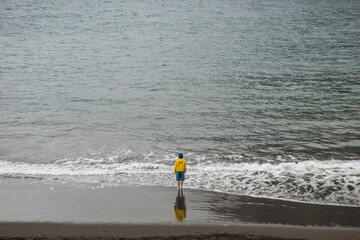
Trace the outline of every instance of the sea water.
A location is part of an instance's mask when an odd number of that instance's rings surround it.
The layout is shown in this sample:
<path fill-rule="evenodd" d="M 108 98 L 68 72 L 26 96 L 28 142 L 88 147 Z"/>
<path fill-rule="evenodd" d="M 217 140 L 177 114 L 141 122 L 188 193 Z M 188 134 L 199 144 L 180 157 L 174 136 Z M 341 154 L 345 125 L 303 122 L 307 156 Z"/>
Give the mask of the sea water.
<path fill-rule="evenodd" d="M 0 8 L 0 184 L 5 178 L 36 179 L 54 184 L 63 183 L 79 187 L 109 187 L 132 184 L 171 186 L 175 184 L 173 165 L 179 151 L 183 153 L 188 166 L 186 187 L 245 195 L 318 203 L 360 206 L 360 4 L 356 1 L 284 1 L 278 0 L 200 1 L 71 0 L 30 1 L 26 0 L 1 0 Z"/>

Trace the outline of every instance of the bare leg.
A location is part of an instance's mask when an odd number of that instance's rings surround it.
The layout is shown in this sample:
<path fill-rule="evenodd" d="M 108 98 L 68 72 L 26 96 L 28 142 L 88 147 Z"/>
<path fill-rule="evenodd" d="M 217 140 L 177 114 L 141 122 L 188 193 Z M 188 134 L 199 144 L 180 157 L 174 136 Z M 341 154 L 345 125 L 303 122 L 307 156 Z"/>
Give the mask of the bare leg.
<path fill-rule="evenodd" d="M 178 189 L 180 189 L 180 181 L 178 181 Z"/>
<path fill-rule="evenodd" d="M 183 181 L 181 181 L 181 189 L 183 189 Z"/>

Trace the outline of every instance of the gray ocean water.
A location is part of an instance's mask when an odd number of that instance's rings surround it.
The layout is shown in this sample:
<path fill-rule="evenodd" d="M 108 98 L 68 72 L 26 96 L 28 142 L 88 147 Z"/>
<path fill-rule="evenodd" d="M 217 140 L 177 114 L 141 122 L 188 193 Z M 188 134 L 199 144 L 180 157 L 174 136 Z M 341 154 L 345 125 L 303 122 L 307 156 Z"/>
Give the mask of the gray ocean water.
<path fill-rule="evenodd" d="M 6 178 L 33 178 L 53 184 L 63 183 L 78 186 L 105 187 L 131 184 L 174 185 L 173 166 L 178 152 L 183 152 L 188 164 L 187 187 L 239 194 L 319 203 L 360 206 L 360 3 L 356 1 L 334 1 L 330 0 L 308 1 L 256 0 L 193 1 L 73 0 L 30 1 L 26 0 L 0 0 L 0 182 Z"/>

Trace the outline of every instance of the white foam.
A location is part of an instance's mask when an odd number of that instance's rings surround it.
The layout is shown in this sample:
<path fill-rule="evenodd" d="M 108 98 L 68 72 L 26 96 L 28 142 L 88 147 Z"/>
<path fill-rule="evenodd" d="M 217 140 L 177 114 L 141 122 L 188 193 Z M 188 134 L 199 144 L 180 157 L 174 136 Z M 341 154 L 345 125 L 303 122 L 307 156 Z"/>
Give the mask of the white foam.
<path fill-rule="evenodd" d="M 313 160 L 298 162 L 261 163 L 257 162 L 251 163 L 246 162 L 242 163 L 216 162 L 212 158 L 197 156 L 188 161 L 188 171 L 186 175 L 186 186 L 193 188 L 245 195 L 267 197 L 328 204 L 336 204 L 360 206 L 360 161 L 338 161 L 334 160 L 324 161 Z M 65 159 L 51 164 L 32 164 L 21 162 L 0 161 L 0 177 L 31 178 L 38 178 L 49 181 L 57 180 L 74 183 L 94 184 L 99 187 L 129 184 L 175 185 L 173 170 L 174 156 L 156 156 L 151 152 L 143 155 L 142 161 L 127 161 L 122 157 L 118 155 L 97 158 L 87 157 L 72 159 Z"/>

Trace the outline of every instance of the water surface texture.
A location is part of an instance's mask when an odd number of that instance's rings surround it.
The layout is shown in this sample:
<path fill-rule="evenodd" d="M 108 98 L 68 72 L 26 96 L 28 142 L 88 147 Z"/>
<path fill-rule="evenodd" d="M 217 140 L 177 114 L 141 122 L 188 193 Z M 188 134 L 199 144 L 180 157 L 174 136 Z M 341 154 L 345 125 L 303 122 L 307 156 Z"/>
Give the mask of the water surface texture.
<path fill-rule="evenodd" d="M 35 178 L 47 181 L 99 187 L 133 184 L 174 185 L 173 166 L 178 152 L 183 152 L 188 164 L 187 187 L 239 194 L 330 204 L 360 206 L 360 4 L 356 1 L 334 1 L 330 0 L 310 1 L 229 1 L 129 1 L 51 0 L 47 1 L 1 0 L 0 8 L 0 178 Z"/>

